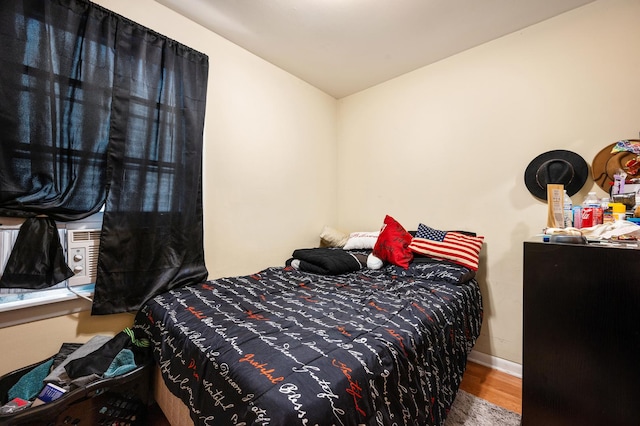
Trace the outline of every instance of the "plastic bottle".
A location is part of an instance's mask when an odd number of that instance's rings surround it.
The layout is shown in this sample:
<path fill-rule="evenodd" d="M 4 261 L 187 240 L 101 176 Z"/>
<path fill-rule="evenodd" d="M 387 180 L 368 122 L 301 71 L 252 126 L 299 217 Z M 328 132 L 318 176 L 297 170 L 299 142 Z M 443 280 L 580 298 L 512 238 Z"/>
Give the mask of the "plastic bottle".
<path fill-rule="evenodd" d="M 565 228 L 573 226 L 573 206 L 572 201 L 566 190 L 564 190 L 564 201 L 563 205 L 564 225 Z"/>
<path fill-rule="evenodd" d="M 587 196 L 585 198 L 583 202 L 583 207 L 600 207 L 600 201 L 597 196 L 595 192 L 589 192 Z"/>

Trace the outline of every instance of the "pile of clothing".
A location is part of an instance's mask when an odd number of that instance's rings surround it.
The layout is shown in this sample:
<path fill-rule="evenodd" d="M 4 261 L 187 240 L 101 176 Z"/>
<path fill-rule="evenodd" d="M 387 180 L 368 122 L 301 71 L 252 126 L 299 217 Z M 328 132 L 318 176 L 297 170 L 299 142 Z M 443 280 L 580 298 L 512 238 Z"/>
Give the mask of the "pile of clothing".
<path fill-rule="evenodd" d="M 100 335 L 93 337 L 86 343 L 64 343 L 57 354 L 48 360 L 40 364 L 25 374 L 7 392 L 7 403 L 0 408 L 0 414 L 11 413 L 31 406 L 48 384 L 52 384 L 66 392 L 85 386 L 98 380 L 115 377 L 126 373 L 148 363 L 150 359 L 150 353 L 149 342 L 146 338 L 138 337 L 132 329 L 127 328 L 113 337 Z"/>
<path fill-rule="evenodd" d="M 562 228 L 546 228 L 543 234 L 550 235 L 568 235 L 583 236 L 590 240 L 604 240 L 613 239 L 636 240 L 640 239 L 640 226 L 633 222 L 626 220 L 619 220 L 610 223 L 600 224 L 585 228 L 576 228 L 572 227 Z"/>

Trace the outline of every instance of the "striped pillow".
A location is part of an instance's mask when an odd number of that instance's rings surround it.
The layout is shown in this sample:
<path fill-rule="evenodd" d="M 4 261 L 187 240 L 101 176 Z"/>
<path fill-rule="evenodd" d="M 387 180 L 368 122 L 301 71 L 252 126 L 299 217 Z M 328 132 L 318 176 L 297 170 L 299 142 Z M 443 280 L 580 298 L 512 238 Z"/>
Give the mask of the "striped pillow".
<path fill-rule="evenodd" d="M 474 271 L 478 270 L 479 254 L 483 243 L 484 237 L 480 236 L 469 236 L 459 232 L 446 231 L 442 231 L 431 228 L 423 224 L 419 224 L 418 229 L 415 236 L 410 243 L 409 247 L 413 252 L 440 260 L 447 260 L 466 267 Z"/>

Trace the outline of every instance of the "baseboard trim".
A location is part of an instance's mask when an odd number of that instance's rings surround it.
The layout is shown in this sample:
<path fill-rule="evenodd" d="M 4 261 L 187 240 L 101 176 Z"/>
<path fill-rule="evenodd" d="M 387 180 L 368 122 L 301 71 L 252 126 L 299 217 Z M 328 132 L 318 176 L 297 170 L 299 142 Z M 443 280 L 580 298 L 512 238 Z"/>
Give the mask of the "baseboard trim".
<path fill-rule="evenodd" d="M 468 357 L 468 360 L 487 367 L 498 370 L 516 377 L 522 378 L 522 365 L 517 363 L 479 352 L 472 350 Z"/>

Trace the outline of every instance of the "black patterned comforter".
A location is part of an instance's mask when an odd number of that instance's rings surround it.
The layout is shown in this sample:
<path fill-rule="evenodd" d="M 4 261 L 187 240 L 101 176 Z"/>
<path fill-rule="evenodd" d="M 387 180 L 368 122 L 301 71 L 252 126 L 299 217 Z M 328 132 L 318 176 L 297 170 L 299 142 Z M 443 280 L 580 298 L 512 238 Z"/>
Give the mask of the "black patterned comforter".
<path fill-rule="evenodd" d="M 408 270 L 388 266 L 380 270 L 367 270 L 332 276 L 312 274 L 290 268 L 269 268 L 250 276 L 219 279 L 170 291 L 151 300 L 138 313 L 134 326 L 145 330 L 152 342 L 154 355 L 168 388 L 188 405 L 196 425 L 442 425 L 455 396 L 464 371 L 467 357 L 479 335 L 482 319 L 482 303 L 479 288 L 471 272 L 465 268 L 442 262 L 413 263 Z"/>

